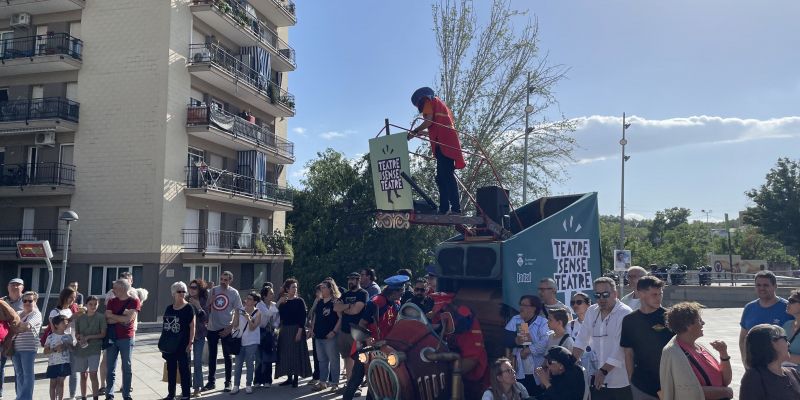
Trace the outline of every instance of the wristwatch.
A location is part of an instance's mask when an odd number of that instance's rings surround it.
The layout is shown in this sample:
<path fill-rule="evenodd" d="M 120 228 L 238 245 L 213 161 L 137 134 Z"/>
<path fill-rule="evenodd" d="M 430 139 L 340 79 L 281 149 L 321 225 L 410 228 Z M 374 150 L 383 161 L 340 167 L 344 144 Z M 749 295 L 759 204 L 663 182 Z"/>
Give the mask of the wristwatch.
<path fill-rule="evenodd" d="M 609 372 L 605 369 L 601 367 L 600 369 L 599 367 L 599 371 L 603 373 L 604 376 L 607 376 Z"/>

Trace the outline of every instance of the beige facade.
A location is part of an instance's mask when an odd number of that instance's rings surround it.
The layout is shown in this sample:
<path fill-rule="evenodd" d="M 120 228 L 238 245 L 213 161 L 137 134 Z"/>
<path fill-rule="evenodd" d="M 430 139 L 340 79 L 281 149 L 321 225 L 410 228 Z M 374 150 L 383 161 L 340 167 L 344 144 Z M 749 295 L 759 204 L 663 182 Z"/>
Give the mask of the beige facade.
<path fill-rule="evenodd" d="M 65 225 L 57 216 L 69 208 L 81 217 L 71 225 L 68 280 L 77 280 L 83 294 L 103 294 L 119 273 L 128 269 L 134 273 L 134 285 L 151 291 L 142 316 L 153 320 L 170 301 L 169 284 L 199 277 L 217 281 L 220 271 L 231 270 L 240 289 L 259 288 L 263 280 L 281 281 L 286 253 L 280 232 L 285 231 L 285 213 L 292 210 L 291 191 L 287 190 L 285 165 L 294 162 L 293 144 L 287 140 L 287 119 L 294 115 L 294 98 L 288 91 L 288 74 L 295 69 L 294 52 L 288 44 L 288 29 L 296 23 L 293 3 L 285 0 L 41 0 L 0 3 L 0 194 L 0 280 L 21 276 L 29 288 L 42 290 L 47 278 L 39 265 L 18 260 L 13 246 L 16 240 L 49 240 L 57 255 L 53 264 L 61 265 Z"/>

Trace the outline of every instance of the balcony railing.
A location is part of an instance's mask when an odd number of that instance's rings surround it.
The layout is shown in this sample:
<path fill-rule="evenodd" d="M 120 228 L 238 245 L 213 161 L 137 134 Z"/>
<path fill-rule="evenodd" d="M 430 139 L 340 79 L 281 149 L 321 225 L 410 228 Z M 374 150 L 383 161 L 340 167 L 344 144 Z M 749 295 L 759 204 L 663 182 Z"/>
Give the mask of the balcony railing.
<path fill-rule="evenodd" d="M 274 234 L 248 233 L 232 231 L 192 229 L 183 229 L 183 250 L 193 252 L 219 252 L 242 253 L 246 254 L 283 255 L 287 254 L 287 238 L 278 231 Z"/>
<path fill-rule="evenodd" d="M 41 163 L 5 164 L 0 164 L 0 187 L 16 186 L 46 185 L 55 186 L 74 186 L 75 180 L 75 166 L 73 165 L 54 162 L 39 162 Z"/>
<path fill-rule="evenodd" d="M 80 105 L 76 102 L 60 97 L 49 97 L 47 98 L 38 98 L 15 100 L 0 103 L 0 122 L 5 122 L 24 121 L 46 119 L 61 119 L 78 122 Z"/>
<path fill-rule="evenodd" d="M 242 118 L 227 112 L 216 106 L 196 106 L 188 105 L 187 125 L 191 126 L 196 125 L 213 125 L 235 137 L 240 137 L 254 142 L 259 146 L 263 146 L 274 149 L 277 153 L 290 159 L 294 159 L 293 149 L 294 143 L 277 136 L 266 128 L 253 124 Z"/>
<path fill-rule="evenodd" d="M 295 107 L 295 97 L 287 91 L 283 90 L 280 86 L 270 81 L 267 76 L 254 70 L 216 44 L 192 44 L 190 47 L 190 57 L 189 61 L 190 65 L 209 64 L 219 67 L 231 74 L 237 79 L 247 84 L 257 91 L 273 104 L 279 104 L 294 111 Z"/>
<path fill-rule="evenodd" d="M 295 3 L 291 0 L 272 0 L 273 2 L 274 3 L 283 9 L 294 18 L 296 18 L 296 7 Z"/>
<path fill-rule="evenodd" d="M 275 31 L 270 28 L 251 11 L 238 0 L 193 0 L 193 4 L 209 4 L 222 13 L 230 16 L 239 26 L 258 38 L 260 42 L 269 46 L 273 49 L 287 62 L 294 67 L 296 67 L 294 49 L 281 39 Z M 294 3 L 291 4 L 292 15 L 294 15 Z"/>
<path fill-rule="evenodd" d="M 0 44 L 0 59 L 4 60 L 51 55 L 66 55 L 77 60 L 81 60 L 82 50 L 82 41 L 65 33 L 48 34 L 20 37 L 9 39 L 4 39 Z"/>
<path fill-rule="evenodd" d="M 252 198 L 256 200 L 261 200 L 275 202 L 279 202 L 291 204 L 293 197 L 293 191 L 288 188 L 280 186 L 274 183 L 258 180 L 254 178 L 238 174 L 228 171 L 206 166 L 187 166 L 187 172 L 186 183 L 188 188 L 198 188 L 211 189 Z"/>
<path fill-rule="evenodd" d="M 16 244 L 18 241 L 39 240 L 48 240 L 51 248 L 54 252 L 63 251 L 64 231 L 59 229 L 20 229 L 16 230 L 0 230 L 0 253 L 7 253 L 16 252 Z"/>

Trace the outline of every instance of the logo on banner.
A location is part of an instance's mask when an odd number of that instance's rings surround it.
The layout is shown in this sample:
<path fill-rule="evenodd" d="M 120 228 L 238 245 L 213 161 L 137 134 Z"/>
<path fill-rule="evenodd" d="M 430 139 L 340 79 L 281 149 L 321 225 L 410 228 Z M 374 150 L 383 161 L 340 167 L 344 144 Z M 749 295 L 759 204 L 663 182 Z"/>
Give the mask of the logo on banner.
<path fill-rule="evenodd" d="M 593 281 L 591 271 L 589 270 L 590 248 L 590 243 L 589 239 L 552 239 L 552 243 L 553 257 L 557 264 L 557 269 L 553 277 L 556 283 L 557 292 L 573 292 L 578 291 L 591 290 Z"/>
<path fill-rule="evenodd" d="M 518 253 L 517 255 L 518 257 L 516 262 L 519 267 L 522 267 L 524 264 L 524 258 L 522 253 Z"/>

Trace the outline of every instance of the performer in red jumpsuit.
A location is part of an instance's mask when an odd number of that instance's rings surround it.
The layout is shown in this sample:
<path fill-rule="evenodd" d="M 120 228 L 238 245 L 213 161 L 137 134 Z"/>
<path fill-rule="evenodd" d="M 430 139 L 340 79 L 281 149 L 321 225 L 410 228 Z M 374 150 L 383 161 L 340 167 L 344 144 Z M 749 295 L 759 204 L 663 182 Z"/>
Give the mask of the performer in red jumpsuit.
<path fill-rule="evenodd" d="M 484 344 L 483 334 L 478 320 L 470 308 L 463 305 L 455 305 L 451 302 L 441 305 L 438 315 L 433 318 L 439 322 L 448 314 L 452 317 L 454 328 L 453 334 L 445 337 L 449 347 L 461 355 L 461 367 L 465 398 L 470 399 L 476 394 L 478 399 L 489 385 L 488 358 Z"/>
<path fill-rule="evenodd" d="M 454 120 L 451 112 L 445 103 L 435 95 L 433 90 L 427 86 L 414 91 L 411 99 L 412 103 L 423 115 L 425 121 L 408 135 L 408 140 L 418 136 L 422 130 L 428 129 L 432 152 L 437 161 L 436 181 L 440 196 L 439 214 L 461 214 L 461 209 L 459 199 L 459 192 L 455 177 L 455 170 L 464 168 L 465 164 L 457 131 L 454 128 Z"/>

